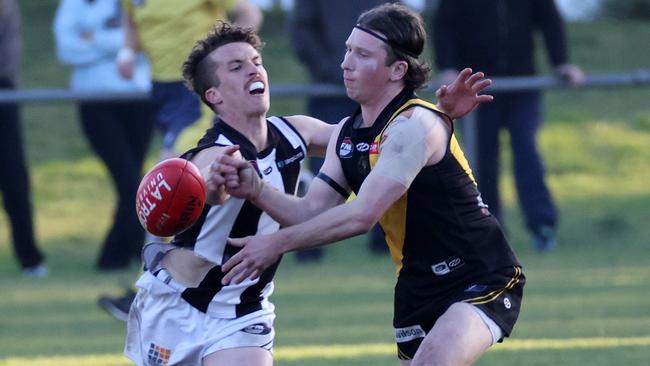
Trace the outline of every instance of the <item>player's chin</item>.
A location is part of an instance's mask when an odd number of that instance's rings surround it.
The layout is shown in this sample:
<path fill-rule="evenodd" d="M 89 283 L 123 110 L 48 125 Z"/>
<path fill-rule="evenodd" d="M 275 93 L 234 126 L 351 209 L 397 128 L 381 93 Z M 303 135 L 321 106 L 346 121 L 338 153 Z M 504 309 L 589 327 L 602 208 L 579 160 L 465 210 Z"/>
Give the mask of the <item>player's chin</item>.
<path fill-rule="evenodd" d="M 258 103 L 254 103 L 248 106 L 248 108 L 249 114 L 254 115 L 265 115 L 268 111 L 270 107 L 270 104 L 267 99 L 267 101 L 261 101 Z"/>

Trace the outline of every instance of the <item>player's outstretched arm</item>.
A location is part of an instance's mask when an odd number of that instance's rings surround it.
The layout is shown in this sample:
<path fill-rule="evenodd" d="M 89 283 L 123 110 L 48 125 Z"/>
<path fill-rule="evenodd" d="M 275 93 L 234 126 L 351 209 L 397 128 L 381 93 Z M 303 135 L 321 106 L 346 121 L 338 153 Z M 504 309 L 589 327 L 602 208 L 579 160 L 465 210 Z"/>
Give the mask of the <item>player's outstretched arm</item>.
<path fill-rule="evenodd" d="M 438 100 L 437 106 L 444 112 L 452 118 L 460 118 L 474 110 L 479 104 L 492 101 L 494 96 L 488 95 L 481 95 L 480 93 L 491 84 L 491 79 L 485 79 L 485 75 L 481 72 L 472 73 L 472 69 L 466 68 L 461 71 L 453 82 L 449 85 L 442 85 L 436 92 L 436 96 Z"/>

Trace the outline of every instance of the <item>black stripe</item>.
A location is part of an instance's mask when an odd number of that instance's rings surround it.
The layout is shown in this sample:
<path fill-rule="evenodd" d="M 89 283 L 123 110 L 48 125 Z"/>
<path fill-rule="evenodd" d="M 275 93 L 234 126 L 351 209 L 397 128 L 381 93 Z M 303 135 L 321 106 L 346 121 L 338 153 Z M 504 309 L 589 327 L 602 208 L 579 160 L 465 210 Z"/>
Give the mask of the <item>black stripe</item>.
<path fill-rule="evenodd" d="M 282 257 L 262 273 L 257 283 L 245 289 L 242 293 L 240 299 L 241 303 L 236 306 L 236 316 L 240 317 L 262 309 L 261 303 L 262 299 L 261 292 L 267 284 L 271 282 L 280 263 Z"/>
<path fill-rule="evenodd" d="M 197 288 L 187 288 L 182 292 L 181 297 L 194 307 L 205 313 L 207 310 L 210 303 L 215 295 L 221 290 L 222 286 L 221 281 L 224 275 L 221 269 L 221 266 L 214 266 L 208 273 L 198 286 Z"/>
<path fill-rule="evenodd" d="M 281 116 L 277 118 L 281 119 L 281 120 L 294 132 L 296 136 L 298 136 L 300 140 L 301 140 L 306 149 L 308 145 L 301 134 L 298 131 L 284 116 Z M 307 153 L 306 150 L 305 153 Z"/>
<path fill-rule="evenodd" d="M 347 199 L 350 195 L 351 194 L 347 191 L 340 185 L 330 177 L 324 173 L 323 172 L 319 172 L 316 177 L 321 179 L 331 187 L 337 192 L 345 199 Z"/>

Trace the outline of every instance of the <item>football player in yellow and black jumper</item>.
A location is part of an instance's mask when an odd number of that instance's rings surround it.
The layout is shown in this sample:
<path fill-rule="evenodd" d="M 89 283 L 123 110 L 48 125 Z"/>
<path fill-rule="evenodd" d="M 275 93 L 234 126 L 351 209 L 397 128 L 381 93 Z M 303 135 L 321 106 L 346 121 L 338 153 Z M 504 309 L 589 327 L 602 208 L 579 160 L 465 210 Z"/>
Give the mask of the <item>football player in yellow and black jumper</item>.
<path fill-rule="evenodd" d="M 402 5 L 389 4 L 374 8 L 361 15 L 346 43 L 347 50 L 342 65 L 344 81 L 348 96 L 361 105 L 357 112 L 340 123 L 330 141 L 322 169 L 304 198 L 290 197 L 262 182 L 247 163 L 233 158 L 229 161 L 240 170 L 226 178 L 226 186 L 231 195 L 246 197 L 286 227 L 278 232 L 231 242 L 245 247 L 224 265 L 223 283 L 236 282 L 258 275 L 284 252 L 330 243 L 368 231 L 378 220 L 384 230 L 397 271 L 394 317 L 395 335 L 400 365 L 467 365 L 473 363 L 492 345 L 510 335 L 519 313 L 525 279 L 519 261 L 507 242 L 501 227 L 482 201 L 470 168 L 454 136 L 452 121 L 434 105 L 417 97 L 414 91 L 426 84 L 429 68 L 417 60 L 422 51 L 426 37 L 421 18 Z M 349 191 L 356 192 L 356 199 L 346 202 Z M 474 83 L 478 91 L 489 80 Z"/>

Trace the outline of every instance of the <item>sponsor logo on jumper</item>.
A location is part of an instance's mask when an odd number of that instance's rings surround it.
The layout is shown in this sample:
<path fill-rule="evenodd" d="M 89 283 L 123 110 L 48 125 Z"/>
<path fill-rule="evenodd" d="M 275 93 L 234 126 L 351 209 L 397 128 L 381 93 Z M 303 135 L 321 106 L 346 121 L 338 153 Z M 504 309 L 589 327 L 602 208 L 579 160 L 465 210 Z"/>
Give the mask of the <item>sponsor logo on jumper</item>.
<path fill-rule="evenodd" d="M 353 145 L 351 139 L 347 137 L 343 139 L 339 148 L 339 157 L 342 158 L 348 158 L 352 156 L 353 149 Z"/>
<path fill-rule="evenodd" d="M 506 309 L 510 309 L 512 306 L 511 302 L 508 297 L 504 298 L 503 302 Z"/>
<path fill-rule="evenodd" d="M 395 338 L 397 343 L 401 343 L 410 341 L 419 338 L 425 338 L 426 334 L 420 325 L 415 325 L 410 327 L 400 328 L 395 328 Z"/>
<path fill-rule="evenodd" d="M 435 275 L 441 276 L 445 275 L 458 268 L 464 265 L 464 261 L 458 257 L 451 257 L 444 261 L 433 265 L 431 267 Z"/>
<path fill-rule="evenodd" d="M 356 149 L 361 152 L 364 152 L 369 150 L 370 149 L 370 145 L 367 143 L 363 142 L 356 144 Z"/>
<path fill-rule="evenodd" d="M 269 175 L 272 171 L 273 170 L 272 167 L 268 166 L 270 167 L 268 167 L 263 171 L 264 175 Z"/>
<path fill-rule="evenodd" d="M 288 165 L 297 161 L 301 161 L 305 156 L 304 157 L 304 152 L 300 149 L 297 153 L 286 159 L 277 162 L 276 164 L 278 168 L 278 169 L 282 169 L 283 167 Z"/>

